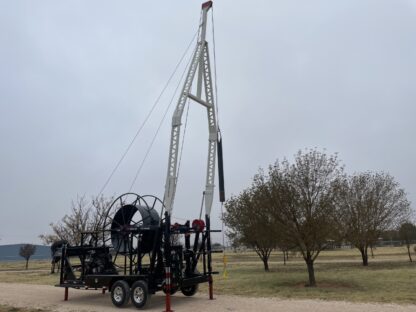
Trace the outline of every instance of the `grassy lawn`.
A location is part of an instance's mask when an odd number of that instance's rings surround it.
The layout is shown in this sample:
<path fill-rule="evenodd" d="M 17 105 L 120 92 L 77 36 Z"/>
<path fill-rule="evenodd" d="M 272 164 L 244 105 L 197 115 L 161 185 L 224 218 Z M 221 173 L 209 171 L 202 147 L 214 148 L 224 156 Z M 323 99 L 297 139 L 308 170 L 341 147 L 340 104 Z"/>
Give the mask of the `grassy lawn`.
<path fill-rule="evenodd" d="M 391 248 L 383 247 L 374 250 L 375 258 L 369 258 L 370 263 L 368 267 L 363 267 L 360 261 L 361 257 L 357 250 L 352 249 L 322 252 L 315 265 L 315 273 L 318 286 L 314 288 L 305 287 L 308 277 L 306 267 L 300 255 L 291 255 L 287 264 L 283 265 L 281 252 L 272 254 L 270 261 L 270 272 L 264 272 L 262 264 L 256 254 L 252 252 L 236 253 L 226 252 L 228 262 L 227 267 L 228 277 L 224 278 L 222 274 L 215 276 L 215 293 L 220 294 L 227 294 L 247 296 L 264 297 L 301 298 L 333 300 L 340 300 L 364 302 L 387 302 L 416 304 L 416 263 L 409 263 L 405 247 L 395 247 Z M 59 278 L 59 274 L 49 275 L 50 261 L 31 261 L 28 272 L 22 271 L 9 271 L 23 268 L 23 262 L 0 263 L 0 282 L 11 282 L 55 285 Z M 214 270 L 223 271 L 222 255 L 214 254 Z M 206 291 L 206 285 L 201 285 L 201 291 Z"/>
<path fill-rule="evenodd" d="M 4 271 L 11 270 L 9 271 L 24 270 L 25 268 L 25 261 L 11 261 L 9 262 L 0 262 L 0 271 Z M 50 261 L 51 260 L 31 260 L 29 263 L 28 270 L 46 270 L 50 271 L 51 266 Z"/>
<path fill-rule="evenodd" d="M 283 265 L 281 253 L 272 254 L 270 261 L 270 272 L 265 272 L 259 259 L 255 253 L 227 253 L 228 262 L 227 267 L 228 276 L 226 279 L 221 275 L 215 277 L 215 289 L 217 294 L 228 294 L 250 296 L 319 299 L 330 300 L 341 300 L 363 302 L 388 302 L 416 304 L 416 263 L 410 263 L 406 254 L 406 249 L 401 247 L 383 247 L 374 250 L 374 258 L 369 257 L 369 267 L 363 267 L 361 263 L 361 257 L 358 251 L 354 249 L 331 251 L 325 251 L 319 256 L 315 266 L 315 273 L 318 286 L 315 288 L 305 287 L 308 277 L 306 266 L 302 259 L 299 255 L 290 257 L 287 264 Z M 222 270 L 222 259 L 216 258 L 215 268 Z"/>
<path fill-rule="evenodd" d="M 318 286 L 314 288 L 304 287 L 307 280 L 307 272 L 304 264 L 297 262 L 289 263 L 285 266 L 272 266 L 271 272 L 264 272 L 261 266 L 248 264 L 230 265 L 228 269 L 228 278 L 224 280 L 223 276 L 216 277 L 216 292 L 220 293 L 253 296 L 297 298 L 311 298 L 331 300 L 364 301 L 410 303 L 416 303 L 415 293 L 416 285 L 416 264 L 397 262 L 379 262 L 371 263 L 369 267 L 365 268 L 358 263 L 318 263 L 315 269 Z"/>

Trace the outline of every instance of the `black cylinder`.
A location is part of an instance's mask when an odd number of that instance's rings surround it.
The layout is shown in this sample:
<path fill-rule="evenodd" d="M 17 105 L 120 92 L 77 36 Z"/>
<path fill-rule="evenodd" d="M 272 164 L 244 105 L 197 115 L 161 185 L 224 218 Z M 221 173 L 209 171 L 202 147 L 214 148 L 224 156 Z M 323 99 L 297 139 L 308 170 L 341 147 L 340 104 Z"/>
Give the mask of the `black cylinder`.
<path fill-rule="evenodd" d="M 224 178 L 223 159 L 222 139 L 222 135 L 219 135 L 219 137 L 217 145 L 218 163 L 219 183 L 219 196 L 220 202 L 224 202 L 225 200 L 225 195 Z"/>

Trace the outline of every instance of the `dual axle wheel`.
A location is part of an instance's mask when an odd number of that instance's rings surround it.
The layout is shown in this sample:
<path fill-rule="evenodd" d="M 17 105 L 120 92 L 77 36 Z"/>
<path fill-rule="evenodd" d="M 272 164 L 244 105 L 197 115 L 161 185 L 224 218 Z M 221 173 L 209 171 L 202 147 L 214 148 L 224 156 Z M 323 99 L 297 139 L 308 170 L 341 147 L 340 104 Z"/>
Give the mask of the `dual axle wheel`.
<path fill-rule="evenodd" d="M 127 282 L 123 280 L 119 280 L 114 283 L 111 289 L 111 298 L 114 305 L 118 307 L 121 307 L 127 304 L 130 298 L 136 308 L 144 308 L 148 302 L 150 298 L 148 291 L 148 287 L 146 282 L 140 280 L 133 283 L 131 289 Z"/>
<path fill-rule="evenodd" d="M 148 291 L 148 286 L 146 282 L 141 280 L 136 281 L 132 284 L 131 289 L 127 282 L 123 280 L 117 280 L 111 288 L 111 299 L 114 305 L 118 307 L 122 307 L 128 303 L 130 299 L 136 308 L 140 309 L 145 307 L 150 300 L 150 295 Z M 192 296 L 196 293 L 198 289 L 198 285 L 191 285 L 193 286 L 185 287 L 181 288 L 181 292 L 186 296 Z M 177 287 L 171 290 L 171 296 L 177 291 Z"/>

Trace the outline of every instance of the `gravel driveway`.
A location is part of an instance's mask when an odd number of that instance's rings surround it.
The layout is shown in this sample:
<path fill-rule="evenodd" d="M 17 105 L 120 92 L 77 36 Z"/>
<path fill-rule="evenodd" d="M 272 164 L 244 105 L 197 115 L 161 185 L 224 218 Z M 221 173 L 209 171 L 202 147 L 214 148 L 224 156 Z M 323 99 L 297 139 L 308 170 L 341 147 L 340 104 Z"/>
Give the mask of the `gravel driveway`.
<path fill-rule="evenodd" d="M 268 298 L 251 298 L 223 295 L 216 295 L 216 299 L 210 302 L 204 294 L 199 294 L 194 297 L 185 297 L 180 294 L 173 296 L 172 308 L 177 312 L 198 311 L 198 312 L 247 311 L 266 312 L 270 311 L 287 312 L 303 311 L 314 312 L 383 312 L 405 312 L 416 311 L 416 305 L 374 304 L 368 304 L 328 301 L 310 300 L 295 300 Z M 130 304 L 121 310 L 113 306 L 108 293 L 104 295 L 99 291 L 89 290 L 69 290 L 69 301 L 63 301 L 64 289 L 51 286 L 41 285 L 16 284 L 0 283 L 0 304 L 4 304 L 19 307 L 43 308 L 55 311 L 83 311 L 88 312 L 97 311 L 139 311 Z M 160 312 L 164 310 L 164 298 L 162 294 L 153 295 L 147 311 L 156 311 Z"/>

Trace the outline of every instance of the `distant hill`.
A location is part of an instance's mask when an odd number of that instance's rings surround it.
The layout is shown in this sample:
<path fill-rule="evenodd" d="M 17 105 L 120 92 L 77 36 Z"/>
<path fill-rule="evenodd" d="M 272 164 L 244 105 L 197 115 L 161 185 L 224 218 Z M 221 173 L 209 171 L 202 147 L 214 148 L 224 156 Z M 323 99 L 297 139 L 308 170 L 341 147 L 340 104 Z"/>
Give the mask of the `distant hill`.
<path fill-rule="evenodd" d="M 0 261 L 10 261 L 23 260 L 23 259 L 19 254 L 20 247 L 25 244 L 12 244 L 10 245 L 0 245 Z M 35 254 L 30 258 L 32 259 L 50 259 L 51 257 L 50 246 L 36 245 L 36 250 Z"/>

